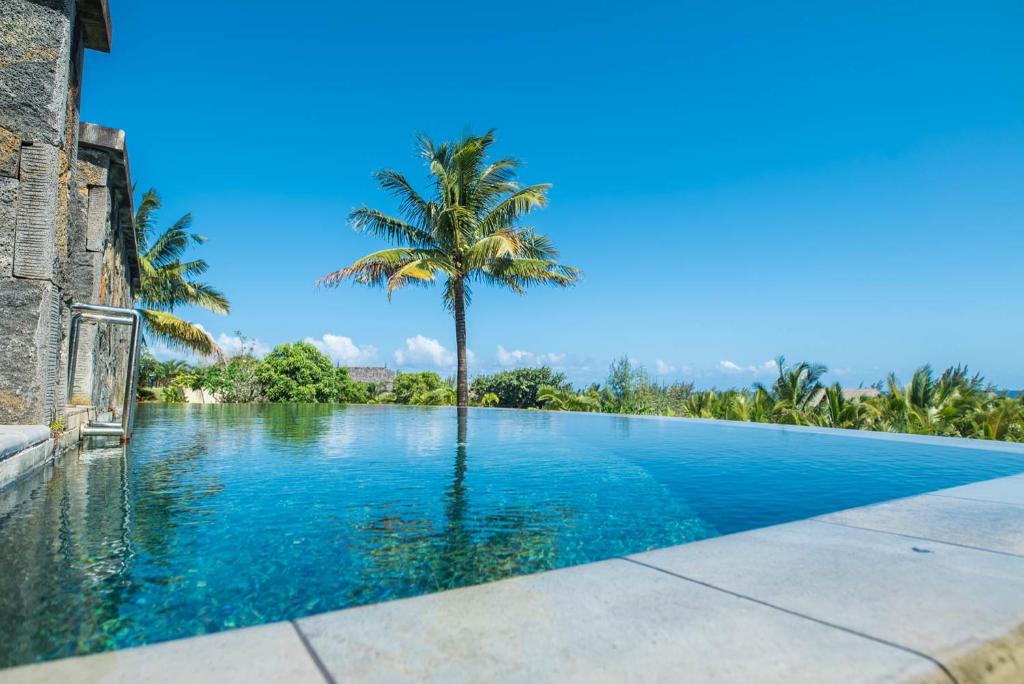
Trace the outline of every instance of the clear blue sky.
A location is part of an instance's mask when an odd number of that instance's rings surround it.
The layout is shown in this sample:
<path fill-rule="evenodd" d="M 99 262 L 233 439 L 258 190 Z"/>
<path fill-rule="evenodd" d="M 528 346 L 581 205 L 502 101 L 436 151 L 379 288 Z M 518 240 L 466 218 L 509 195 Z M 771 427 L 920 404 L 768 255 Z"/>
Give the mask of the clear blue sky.
<path fill-rule="evenodd" d="M 1002 386 L 1023 387 L 1024 185 L 1024 2 L 624 3 L 612 11 L 590 2 L 470 3 L 196 0 L 167 3 L 110 0 L 114 26 L 113 54 L 88 54 L 83 118 L 127 130 L 137 188 L 158 187 L 166 201 L 166 223 L 190 209 L 209 242 L 199 251 L 212 264 L 208 277 L 233 300 L 230 317 L 183 311 L 217 336 L 239 330 L 268 346 L 311 336 L 343 360 L 413 367 L 444 366 L 454 345 L 453 327 L 436 290 L 400 292 L 389 305 L 380 290 L 315 290 L 314 279 L 381 245 L 346 226 L 346 213 L 362 203 L 393 208 L 370 176 L 379 167 L 395 167 L 420 182 L 426 175 L 414 153 L 414 131 L 441 138 L 497 127 L 500 153 L 525 159 L 524 182 L 554 182 L 550 207 L 534 217 L 586 279 L 572 291 L 538 290 L 524 297 L 478 289 L 468 317 L 476 372 L 544 357 L 581 382 L 604 377 L 610 359 L 625 352 L 665 379 L 696 379 L 701 385 L 743 385 L 769 375 L 765 362 L 778 354 L 826 363 L 843 384 L 871 383 L 893 369 L 905 377 L 920 363 L 966 363 Z"/>

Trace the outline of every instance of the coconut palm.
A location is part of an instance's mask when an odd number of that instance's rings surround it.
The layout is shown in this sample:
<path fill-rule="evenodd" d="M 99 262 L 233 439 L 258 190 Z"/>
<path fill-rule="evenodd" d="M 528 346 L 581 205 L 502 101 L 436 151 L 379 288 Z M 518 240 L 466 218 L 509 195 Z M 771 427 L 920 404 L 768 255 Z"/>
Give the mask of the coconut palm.
<path fill-rule="evenodd" d="M 442 279 L 444 305 L 454 314 L 457 352 L 457 404 L 464 408 L 469 402 L 466 333 L 466 310 L 475 284 L 497 285 L 522 294 L 528 286 L 541 284 L 565 287 L 576 282 L 580 271 L 557 262 L 558 253 L 550 239 L 518 224 L 527 213 L 546 204 L 549 183 L 521 187 L 516 180 L 517 161 L 508 157 L 489 162 L 488 152 L 495 139 L 493 130 L 481 136 L 467 135 L 457 142 L 435 145 L 428 137 L 418 137 L 419 149 L 429 168 L 432 196 L 426 200 L 401 173 L 385 169 L 374 174 L 381 188 L 401 201 L 398 218 L 365 206 L 351 213 L 350 222 L 356 230 L 382 237 L 398 246 L 370 254 L 318 281 L 321 285 L 336 286 L 346 280 L 385 288 L 389 298 L 395 290 L 408 285 L 430 285 Z"/>
<path fill-rule="evenodd" d="M 182 261 L 189 244 L 202 244 L 207 238 L 189 232 L 192 219 L 191 214 L 184 215 L 168 228 L 159 233 L 155 226 L 156 215 L 162 204 L 157 191 L 151 188 L 144 196 L 136 214 L 135 224 L 141 267 L 141 283 L 136 302 L 149 337 L 158 339 L 172 347 L 192 351 L 204 356 L 219 355 L 220 351 L 213 339 L 197 324 L 185 320 L 175 315 L 174 310 L 182 306 L 195 306 L 226 315 L 231 307 L 223 294 L 209 285 L 194 279 L 207 271 L 208 263 L 201 259 Z"/>
<path fill-rule="evenodd" d="M 778 377 L 772 388 L 766 388 L 759 383 L 755 383 L 754 388 L 769 394 L 776 404 L 776 422 L 794 422 L 798 424 L 805 422 L 802 417 L 821 399 L 823 388 L 820 379 L 827 371 L 827 367 L 821 364 L 802 362 L 790 367 L 786 365 L 785 357 L 781 356 L 777 358 Z"/>
<path fill-rule="evenodd" d="M 949 368 L 936 380 L 930 365 L 925 365 L 915 371 L 909 383 L 902 387 L 893 373 L 887 379 L 887 393 L 880 398 L 882 427 L 890 431 L 928 434 L 970 436 L 977 430 L 971 417 L 974 412 L 981 410 L 989 399 L 989 388 L 985 387 L 983 379 L 978 375 L 971 377 L 966 367 L 958 366 Z"/>
<path fill-rule="evenodd" d="M 155 365 L 155 386 L 166 386 L 179 375 L 187 370 L 188 366 L 183 360 L 171 359 L 163 362 L 157 362 Z"/>

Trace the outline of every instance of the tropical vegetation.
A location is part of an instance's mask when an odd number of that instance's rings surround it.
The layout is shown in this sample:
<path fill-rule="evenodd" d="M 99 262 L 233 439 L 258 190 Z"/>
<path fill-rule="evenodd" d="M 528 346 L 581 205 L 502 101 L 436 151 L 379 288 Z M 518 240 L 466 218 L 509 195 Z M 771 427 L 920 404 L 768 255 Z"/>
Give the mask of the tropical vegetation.
<path fill-rule="evenodd" d="M 136 299 L 136 305 L 143 320 L 147 339 L 160 341 L 173 348 L 189 351 L 205 356 L 221 354 L 218 345 L 203 328 L 176 315 L 175 311 L 181 307 L 194 306 L 220 314 L 227 314 L 231 307 L 224 294 L 208 284 L 196 279 L 208 270 L 208 263 L 202 259 L 185 259 L 189 245 L 202 244 L 207 239 L 190 231 L 192 218 L 189 212 L 161 232 L 156 226 L 156 218 L 162 203 L 156 189 L 150 189 L 144 195 L 136 213 L 135 226 L 141 270 L 139 290 Z"/>
<path fill-rule="evenodd" d="M 780 356 L 774 382 L 743 388 L 697 390 L 692 383 L 654 383 L 644 368 L 624 356 L 611 364 L 606 380 L 581 389 L 573 387 L 564 374 L 549 367 L 521 368 L 478 376 L 471 382 L 470 401 L 475 406 L 688 417 L 1014 441 L 1024 441 L 1024 396 L 1011 397 L 986 383 L 983 377 L 957 365 L 936 374 L 928 364 L 918 369 L 905 385 L 893 374 L 871 387 L 853 390 L 822 382 L 827 368 L 820 364 L 801 362 L 790 364 Z M 146 388 L 140 390 L 140 397 L 184 402 L 184 389 L 203 389 L 226 403 L 272 402 L 361 403 L 437 406 L 457 404 L 456 381 L 431 371 L 397 373 L 391 391 L 351 380 L 344 368 L 335 367 L 327 356 L 307 342 L 280 345 L 264 358 L 258 360 L 243 336 L 242 354 L 210 364 L 193 366 L 144 358 L 140 375 Z"/>
<path fill-rule="evenodd" d="M 321 285 L 336 286 L 348 280 L 361 284 L 385 288 L 389 298 L 395 290 L 410 285 L 429 285 L 443 280 L 443 304 L 454 315 L 457 359 L 456 404 L 462 408 L 470 403 L 467 351 L 466 309 L 472 299 L 472 287 L 477 284 L 496 285 L 521 294 L 532 285 L 570 286 L 577 281 L 579 270 L 557 262 L 558 253 L 550 239 L 519 223 L 529 212 L 546 204 L 550 183 L 522 186 L 517 182 L 518 161 L 511 158 L 489 159 L 488 152 L 495 140 L 493 130 L 479 136 L 468 134 L 460 140 L 436 145 L 424 135 L 418 138 L 420 152 L 428 167 L 432 187 L 429 200 L 421 195 L 400 172 L 385 169 L 375 174 L 381 188 L 399 201 L 398 217 L 364 206 L 352 212 L 349 219 L 354 228 L 394 243 L 395 247 L 373 252 L 317 281 Z"/>

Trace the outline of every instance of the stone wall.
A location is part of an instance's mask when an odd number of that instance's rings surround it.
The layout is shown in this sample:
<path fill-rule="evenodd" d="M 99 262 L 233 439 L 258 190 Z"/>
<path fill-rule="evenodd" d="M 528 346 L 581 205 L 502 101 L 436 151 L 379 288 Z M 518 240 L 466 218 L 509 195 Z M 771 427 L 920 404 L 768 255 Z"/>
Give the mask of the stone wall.
<path fill-rule="evenodd" d="M 78 302 L 130 306 L 139 273 L 132 221 L 130 182 L 123 132 L 80 124 L 79 113 L 84 49 L 110 50 L 110 31 L 106 0 L 1 0 L 0 5 L 0 423 L 47 424 L 63 415 L 67 386 L 67 341 L 70 304 Z M 74 396 L 77 403 L 93 403 L 104 411 L 114 404 L 127 350 L 123 332 L 92 331 L 84 349 L 93 356 L 83 380 L 85 391 Z M 80 146 L 80 134 L 88 139 Z"/>
<path fill-rule="evenodd" d="M 395 373 L 386 367 L 345 367 L 351 380 L 374 385 L 381 391 L 385 391 L 389 392 L 393 390 L 394 384 Z"/>

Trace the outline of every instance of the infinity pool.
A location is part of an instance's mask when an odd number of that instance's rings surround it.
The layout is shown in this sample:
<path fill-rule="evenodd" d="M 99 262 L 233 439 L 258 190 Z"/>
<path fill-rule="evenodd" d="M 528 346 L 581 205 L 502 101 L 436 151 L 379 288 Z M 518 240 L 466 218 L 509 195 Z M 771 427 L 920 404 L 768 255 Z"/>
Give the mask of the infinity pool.
<path fill-rule="evenodd" d="M 55 465 L 0 493 L 0 666 L 129 646 L 291 618 L 638 552 L 1024 471 L 1024 454 L 744 425 L 528 411 L 472 410 L 460 423 L 453 408 L 277 406 L 140 406 L 132 447 L 71 452 Z"/>

